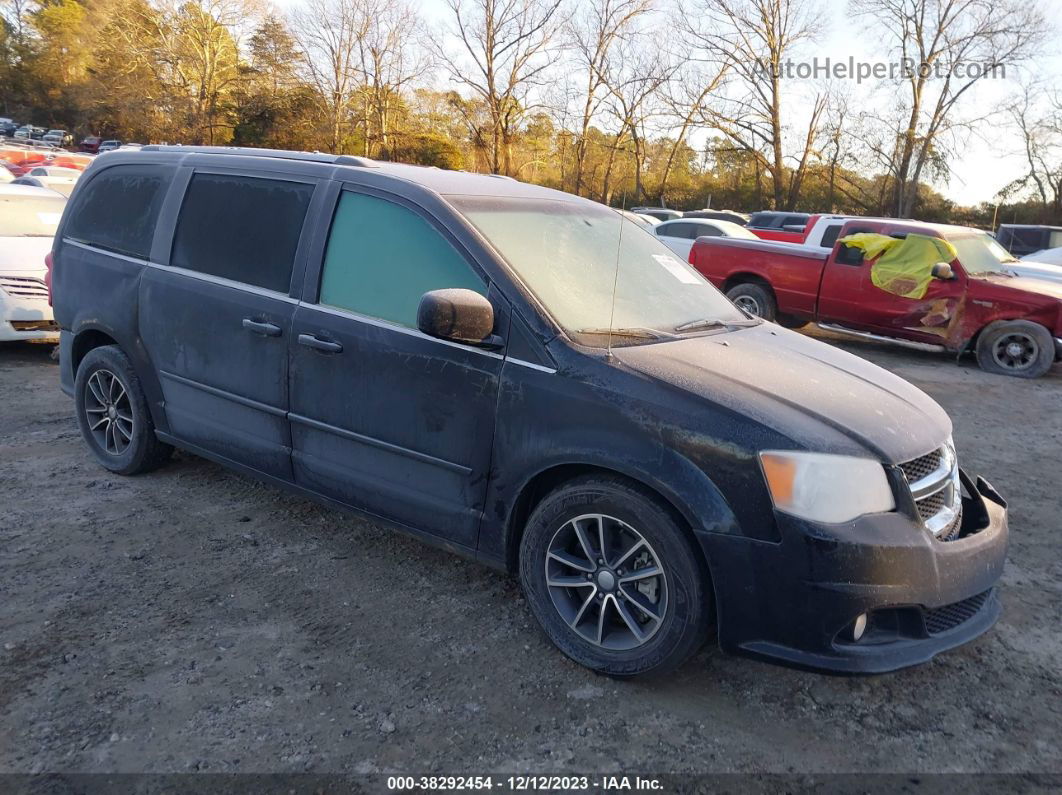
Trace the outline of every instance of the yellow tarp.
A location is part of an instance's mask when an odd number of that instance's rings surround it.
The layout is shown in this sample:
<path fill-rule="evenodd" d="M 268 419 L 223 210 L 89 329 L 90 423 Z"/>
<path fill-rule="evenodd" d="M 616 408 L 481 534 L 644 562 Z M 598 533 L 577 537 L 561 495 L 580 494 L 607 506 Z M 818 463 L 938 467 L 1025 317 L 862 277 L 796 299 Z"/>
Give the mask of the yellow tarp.
<path fill-rule="evenodd" d="M 958 255 L 954 247 L 944 239 L 915 234 L 910 234 L 901 239 L 874 233 L 857 233 L 843 238 L 838 242 L 863 250 L 865 259 L 872 260 L 871 273 L 872 283 L 880 289 L 907 298 L 920 299 L 925 296 L 932 276 L 931 272 L 934 265 L 939 262 L 951 263 Z"/>

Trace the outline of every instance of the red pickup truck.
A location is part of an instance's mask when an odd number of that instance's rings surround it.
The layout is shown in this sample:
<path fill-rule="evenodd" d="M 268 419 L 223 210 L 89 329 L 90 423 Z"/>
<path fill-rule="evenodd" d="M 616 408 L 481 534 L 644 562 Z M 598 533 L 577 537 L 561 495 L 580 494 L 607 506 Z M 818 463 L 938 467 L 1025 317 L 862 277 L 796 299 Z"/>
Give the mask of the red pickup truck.
<path fill-rule="evenodd" d="M 932 276 L 922 298 L 909 298 L 884 290 L 872 281 L 872 264 L 858 247 L 839 242 L 828 252 L 782 243 L 725 238 L 698 238 L 691 250 L 689 262 L 747 312 L 796 328 L 812 322 L 833 331 L 956 353 L 975 351 L 979 365 L 988 372 L 1032 378 L 1045 374 L 1062 354 L 1062 284 L 1015 276 L 1007 266 L 1014 258 L 987 233 L 971 228 L 886 219 L 859 219 L 846 222 L 837 239 L 858 233 L 874 233 L 901 239 L 910 234 L 946 240 L 958 254 L 952 261 L 932 264 Z"/>

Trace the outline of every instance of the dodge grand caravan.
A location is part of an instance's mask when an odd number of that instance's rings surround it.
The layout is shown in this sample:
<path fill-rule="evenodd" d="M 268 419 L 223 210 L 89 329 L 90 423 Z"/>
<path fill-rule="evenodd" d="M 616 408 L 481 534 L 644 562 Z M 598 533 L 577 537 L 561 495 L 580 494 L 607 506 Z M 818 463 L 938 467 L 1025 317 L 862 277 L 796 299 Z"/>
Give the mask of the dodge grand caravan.
<path fill-rule="evenodd" d="M 161 465 L 175 446 L 341 508 L 354 510 L 518 575 L 535 617 L 561 651 L 594 670 L 620 676 L 668 670 L 695 652 L 713 626 L 722 649 L 792 665 L 836 672 L 883 672 L 927 660 L 988 630 L 1001 611 L 995 587 L 1003 568 L 1007 534 L 1006 504 L 987 482 L 958 468 L 949 416 L 920 390 L 866 361 L 743 313 L 652 236 L 604 205 L 509 179 L 310 153 L 152 146 L 99 159 L 85 172 L 63 217 L 53 250 L 51 282 L 61 337 L 61 378 L 90 451 L 113 473 L 135 474 Z"/>

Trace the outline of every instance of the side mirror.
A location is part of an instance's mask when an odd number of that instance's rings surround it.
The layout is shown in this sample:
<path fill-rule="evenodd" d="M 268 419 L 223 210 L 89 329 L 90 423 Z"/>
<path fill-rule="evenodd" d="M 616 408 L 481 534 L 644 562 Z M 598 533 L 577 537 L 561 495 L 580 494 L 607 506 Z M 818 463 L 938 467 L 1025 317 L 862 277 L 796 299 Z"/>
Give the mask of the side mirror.
<path fill-rule="evenodd" d="M 417 321 L 419 330 L 428 335 L 446 340 L 489 347 L 499 346 L 501 342 L 492 335 L 494 323 L 493 307 L 485 297 L 470 289 L 452 288 L 429 291 L 422 296 L 418 306 Z"/>
<path fill-rule="evenodd" d="M 955 279 L 955 274 L 949 263 L 943 262 L 938 262 L 932 266 L 931 275 L 934 278 L 942 280 L 951 280 Z"/>

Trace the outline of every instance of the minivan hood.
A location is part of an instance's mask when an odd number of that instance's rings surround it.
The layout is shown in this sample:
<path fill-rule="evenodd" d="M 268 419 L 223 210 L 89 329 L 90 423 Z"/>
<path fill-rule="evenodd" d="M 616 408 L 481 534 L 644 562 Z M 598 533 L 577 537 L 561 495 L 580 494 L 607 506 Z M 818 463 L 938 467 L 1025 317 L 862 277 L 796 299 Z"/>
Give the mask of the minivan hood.
<path fill-rule="evenodd" d="M 53 237 L 0 237 L 0 273 L 28 273 L 43 276 L 46 271 L 45 258 L 52 248 Z"/>
<path fill-rule="evenodd" d="M 897 464 L 925 454 L 944 443 L 951 433 L 951 421 L 945 411 L 921 390 L 885 370 L 847 352 L 768 322 L 755 327 L 660 343 L 614 349 L 613 353 L 620 362 L 639 372 L 729 408 L 771 428 L 813 451 L 855 454 L 868 451 L 884 461 Z"/>

